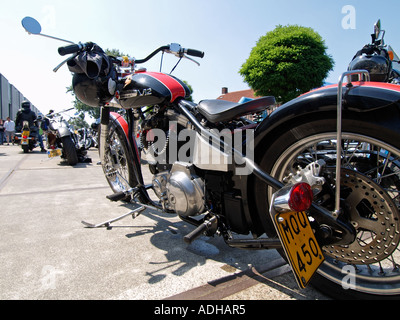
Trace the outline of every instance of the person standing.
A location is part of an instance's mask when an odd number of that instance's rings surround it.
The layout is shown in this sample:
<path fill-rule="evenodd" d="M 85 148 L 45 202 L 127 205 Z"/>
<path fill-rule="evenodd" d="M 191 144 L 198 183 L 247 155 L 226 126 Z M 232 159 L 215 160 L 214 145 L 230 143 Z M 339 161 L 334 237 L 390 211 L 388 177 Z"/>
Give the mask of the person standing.
<path fill-rule="evenodd" d="M 11 139 L 12 144 L 14 144 L 15 124 L 14 121 L 9 118 L 11 117 L 7 117 L 7 121 L 4 123 L 5 133 L 6 133 L 7 145 L 9 145 Z"/>
<path fill-rule="evenodd" d="M 4 133 L 5 129 L 4 126 L 4 122 L 0 117 L 0 145 L 3 145 L 4 141 Z"/>

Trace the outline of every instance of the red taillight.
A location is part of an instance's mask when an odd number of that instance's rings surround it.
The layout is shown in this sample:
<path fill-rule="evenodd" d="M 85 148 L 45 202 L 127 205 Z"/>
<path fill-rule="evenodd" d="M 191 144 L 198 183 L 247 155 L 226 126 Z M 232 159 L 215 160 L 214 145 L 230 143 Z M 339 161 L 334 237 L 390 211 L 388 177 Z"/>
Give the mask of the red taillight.
<path fill-rule="evenodd" d="M 29 138 L 25 135 L 21 137 L 24 139 L 26 139 Z"/>
<path fill-rule="evenodd" d="M 312 203 L 313 199 L 313 193 L 309 184 L 305 183 L 296 183 L 291 189 L 288 203 L 291 210 L 299 212 L 301 211 L 305 211 L 309 209 Z"/>

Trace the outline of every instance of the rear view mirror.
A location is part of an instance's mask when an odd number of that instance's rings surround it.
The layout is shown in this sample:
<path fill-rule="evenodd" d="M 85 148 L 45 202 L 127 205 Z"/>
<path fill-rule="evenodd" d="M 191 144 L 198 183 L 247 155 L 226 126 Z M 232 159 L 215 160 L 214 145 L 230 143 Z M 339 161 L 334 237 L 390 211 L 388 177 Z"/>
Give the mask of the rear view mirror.
<path fill-rule="evenodd" d="M 35 19 L 31 17 L 24 17 L 22 21 L 22 25 L 27 32 L 31 34 L 40 34 L 41 32 L 41 26 L 39 22 Z"/>
<path fill-rule="evenodd" d="M 375 37 L 377 40 L 381 31 L 381 23 L 380 19 L 375 23 L 374 27 L 374 31 Z"/>

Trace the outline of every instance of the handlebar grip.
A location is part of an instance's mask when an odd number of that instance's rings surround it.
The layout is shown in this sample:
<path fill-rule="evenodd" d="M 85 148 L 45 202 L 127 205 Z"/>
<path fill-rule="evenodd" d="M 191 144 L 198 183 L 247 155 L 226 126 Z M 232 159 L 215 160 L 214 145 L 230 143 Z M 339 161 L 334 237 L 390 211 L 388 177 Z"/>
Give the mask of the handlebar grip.
<path fill-rule="evenodd" d="M 74 44 L 72 45 L 61 47 L 58 48 L 58 53 L 62 56 L 69 54 L 78 52 L 82 49 L 82 45 L 78 44 Z"/>
<path fill-rule="evenodd" d="M 186 49 L 185 52 L 186 54 L 197 57 L 202 58 L 204 57 L 204 52 L 198 50 L 192 49 Z"/>

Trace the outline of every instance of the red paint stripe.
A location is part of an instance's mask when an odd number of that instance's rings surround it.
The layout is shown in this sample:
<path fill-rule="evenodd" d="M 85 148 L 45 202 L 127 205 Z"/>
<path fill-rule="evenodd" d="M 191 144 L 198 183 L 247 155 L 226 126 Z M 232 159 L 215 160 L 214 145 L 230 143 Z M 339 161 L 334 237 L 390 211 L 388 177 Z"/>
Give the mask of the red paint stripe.
<path fill-rule="evenodd" d="M 126 136 L 127 137 L 128 137 L 129 127 L 128 129 L 128 124 L 124 118 L 119 114 L 115 112 L 110 112 L 110 116 L 114 118 L 114 120 L 118 121 L 119 124 L 122 128 L 123 129 Z"/>
<path fill-rule="evenodd" d="M 155 72 L 147 72 L 146 74 L 152 77 L 160 82 L 169 90 L 171 94 L 171 98 L 170 102 L 174 102 L 177 98 L 181 97 L 185 97 L 186 92 L 185 91 L 184 87 L 175 79 L 167 74 Z"/>
<path fill-rule="evenodd" d="M 384 89 L 393 91 L 400 92 L 400 85 L 393 84 L 389 83 L 377 82 L 352 82 L 353 86 L 358 86 L 371 87 Z M 332 84 L 334 85 L 330 85 L 318 88 L 310 91 L 310 92 L 314 92 L 325 89 L 334 88 L 338 86 L 338 84 Z M 347 82 L 342 85 L 347 85 Z"/>
<path fill-rule="evenodd" d="M 110 112 L 110 116 L 115 119 L 122 128 L 127 139 L 127 141 L 129 141 L 128 137 L 129 133 L 129 128 L 128 124 L 124 118 L 119 114 L 115 112 Z M 135 137 L 134 136 L 132 140 L 133 140 L 135 152 L 139 163 L 141 162 L 141 159 L 138 148 L 137 146 Z"/>

